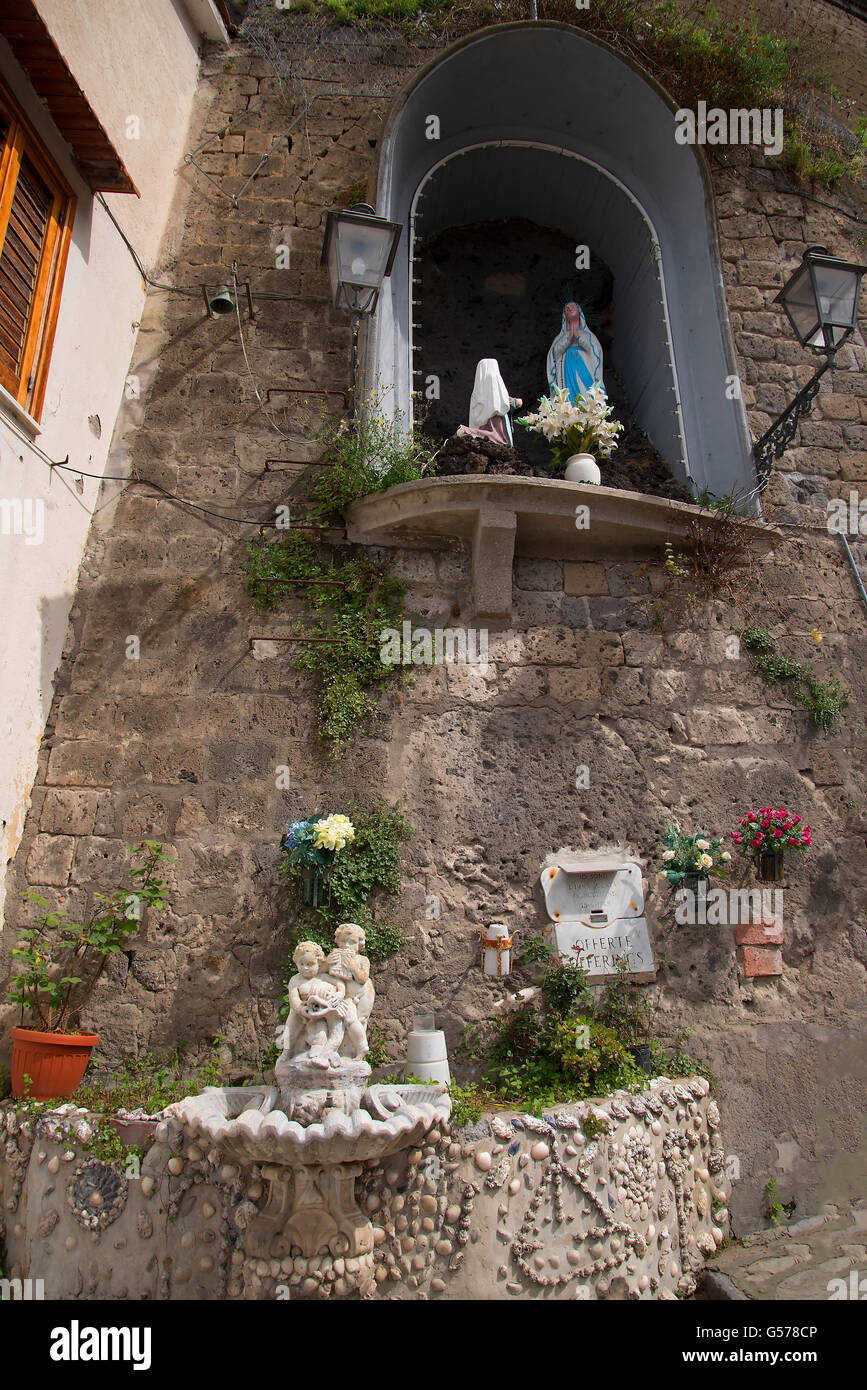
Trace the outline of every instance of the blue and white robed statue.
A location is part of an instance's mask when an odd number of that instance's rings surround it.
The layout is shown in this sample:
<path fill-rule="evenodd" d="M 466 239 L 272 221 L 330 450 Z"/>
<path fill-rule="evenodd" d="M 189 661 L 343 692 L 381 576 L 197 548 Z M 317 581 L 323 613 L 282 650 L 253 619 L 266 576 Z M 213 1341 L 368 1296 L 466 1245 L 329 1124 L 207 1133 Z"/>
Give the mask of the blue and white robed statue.
<path fill-rule="evenodd" d="M 568 302 L 564 308 L 561 331 L 552 344 L 547 357 L 547 377 L 551 392 L 566 389 L 572 402 L 597 383 L 604 391 L 602 349 L 598 340 L 589 328 L 581 307 L 576 302 Z"/>

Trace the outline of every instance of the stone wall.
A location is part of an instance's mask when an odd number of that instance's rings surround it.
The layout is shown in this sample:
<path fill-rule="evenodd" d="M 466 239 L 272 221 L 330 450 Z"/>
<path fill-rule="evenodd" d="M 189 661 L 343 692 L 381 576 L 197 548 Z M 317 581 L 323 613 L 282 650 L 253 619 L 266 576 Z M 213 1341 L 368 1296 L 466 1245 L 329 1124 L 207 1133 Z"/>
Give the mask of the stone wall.
<path fill-rule="evenodd" d="M 96 513 L 21 848 L 14 863 L 15 884 L 75 909 L 88 886 L 121 882 L 125 846 L 148 834 L 169 845 L 178 858 L 169 911 L 150 921 L 93 997 L 102 1059 L 181 1042 L 203 1051 L 219 1033 L 230 1074 L 255 1073 L 271 1040 L 295 903 L 278 883 L 278 838 L 288 820 L 313 808 L 404 797 L 416 833 L 405 854 L 405 888 L 397 912 L 410 941 L 378 974 L 376 1015 L 397 1058 L 418 1001 L 436 1010 L 460 1077 L 470 1073 L 460 1036 L 502 993 L 479 973 L 477 927 L 495 919 L 523 929 L 519 944 L 545 925 L 537 874 L 550 849 L 622 845 L 647 860 L 649 925 L 662 966 L 660 1022 L 667 1036 L 691 1027 L 690 1048 L 715 1071 L 729 1146 L 741 1166 L 732 1204 L 736 1228 L 759 1223 L 769 1176 L 803 1214 L 834 1191 L 861 1190 L 865 1086 L 864 765 L 864 613 L 851 570 L 825 526 L 825 500 L 867 482 L 867 352 L 858 338 L 772 480 L 766 509 L 789 539 L 759 567 L 753 611 L 793 655 L 836 668 L 855 694 L 838 735 L 820 737 L 805 712 L 727 653 L 726 638 L 743 627 L 744 613 L 721 600 L 696 610 L 689 621 L 651 631 L 647 607 L 666 578 L 660 562 L 517 560 L 512 622 L 490 626 L 490 666 L 435 668 L 382 699 L 383 721 L 335 768 L 316 742 L 310 677 L 293 668 L 290 646 L 257 661 L 248 638 L 286 628 L 286 611 L 265 619 L 252 608 L 239 567 L 256 525 L 220 520 L 145 486 L 131 486 Z M 194 297 L 152 292 L 132 368 L 154 376 L 139 429 L 123 434 L 116 464 L 201 508 L 256 521 L 295 496 L 303 463 L 314 458 L 311 396 L 265 393 L 345 388 L 350 347 L 347 318 L 331 310 L 319 257 L 324 213 L 342 189 L 370 178 L 387 104 L 429 54 L 392 36 L 356 35 L 316 47 L 299 19 L 295 75 L 318 100 L 235 207 L 202 177 L 192 192 L 173 283 L 189 290 L 232 273 L 288 300 L 257 300 L 255 325 L 243 318 L 248 367 L 235 319 L 207 321 Z M 813 369 L 771 301 L 808 243 L 858 259 L 854 223 L 808 196 L 781 188 L 757 155 L 737 150 L 714 170 L 726 284 L 751 425 L 757 435 Z M 654 882 L 658 842 L 672 815 L 725 828 L 748 806 L 772 802 L 799 808 L 814 826 L 816 849 L 786 882 L 782 976 L 751 978 L 731 928 L 676 927 L 668 895 Z M 249 115 L 200 160 L 226 193 L 236 192 L 292 117 L 268 63 L 242 46 L 213 60 L 205 79 L 213 98 L 202 138 L 249 104 Z M 440 549 L 404 548 L 395 563 L 411 584 L 407 603 L 427 626 L 472 623 L 469 557 L 459 542 Z M 291 246 L 289 269 L 272 269 L 278 245 Z M 276 788 L 278 766 L 291 767 L 291 791 Z M 140 659 L 126 659 L 128 635 L 140 636 Z M 424 914 L 429 894 L 442 903 L 438 921 Z M 575 788 L 577 766 L 589 768 L 589 788 Z M 12 943 L 19 910 L 10 912 L 5 947 Z"/>
<path fill-rule="evenodd" d="M 777 32 L 797 43 L 807 64 L 813 65 L 836 86 L 844 98 L 853 102 L 851 110 L 854 118 L 863 113 L 867 99 L 867 26 L 862 19 L 829 0 L 763 0 L 760 7 L 746 5 L 743 0 L 718 0 L 713 7 L 723 18 L 741 22 L 753 15 L 761 32 Z M 681 7 L 688 13 L 696 10 L 695 0 L 679 0 Z M 855 124 L 840 113 L 847 124 Z"/>

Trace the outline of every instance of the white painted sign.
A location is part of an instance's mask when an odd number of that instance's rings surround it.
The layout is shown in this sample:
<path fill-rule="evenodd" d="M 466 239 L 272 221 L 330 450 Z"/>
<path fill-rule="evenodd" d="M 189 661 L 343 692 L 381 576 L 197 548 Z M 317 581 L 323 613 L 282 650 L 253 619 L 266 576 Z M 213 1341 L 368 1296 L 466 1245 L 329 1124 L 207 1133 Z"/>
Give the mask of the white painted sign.
<path fill-rule="evenodd" d="M 623 855 L 577 854 L 563 852 L 547 860 L 540 876 L 548 916 L 554 924 L 553 933 L 557 948 L 563 958 L 580 964 L 594 983 L 617 974 L 617 960 L 627 957 L 631 973 L 639 980 L 655 979 L 655 969 L 645 916 L 641 867 Z M 580 946 L 580 955 L 573 949 Z"/>

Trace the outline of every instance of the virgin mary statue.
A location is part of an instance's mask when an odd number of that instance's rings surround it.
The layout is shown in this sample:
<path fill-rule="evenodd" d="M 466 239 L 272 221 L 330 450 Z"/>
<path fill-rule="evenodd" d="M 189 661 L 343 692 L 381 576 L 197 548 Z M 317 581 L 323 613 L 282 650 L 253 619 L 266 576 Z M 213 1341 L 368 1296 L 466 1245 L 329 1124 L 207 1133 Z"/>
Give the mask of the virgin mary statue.
<path fill-rule="evenodd" d="M 602 351 L 599 341 L 590 330 L 581 307 L 576 302 L 568 302 L 564 308 L 561 331 L 552 344 L 547 357 L 547 375 L 550 391 L 567 389 L 572 401 L 597 383 L 604 390 L 602 369 L 603 365 Z"/>

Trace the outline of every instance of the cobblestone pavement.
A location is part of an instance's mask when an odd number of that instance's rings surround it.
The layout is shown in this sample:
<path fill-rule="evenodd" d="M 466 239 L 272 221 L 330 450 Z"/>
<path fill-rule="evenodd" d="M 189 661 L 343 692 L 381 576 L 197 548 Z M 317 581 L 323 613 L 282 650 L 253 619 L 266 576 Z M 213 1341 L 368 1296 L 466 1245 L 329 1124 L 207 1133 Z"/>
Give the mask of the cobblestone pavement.
<path fill-rule="evenodd" d="M 819 1214 L 782 1227 L 748 1235 L 709 1261 L 703 1296 L 711 1300 L 732 1299 L 826 1301 L 832 1298 L 867 1298 L 867 1205 L 861 1202 L 851 1208 L 825 1204 Z"/>

